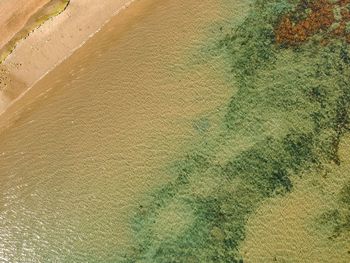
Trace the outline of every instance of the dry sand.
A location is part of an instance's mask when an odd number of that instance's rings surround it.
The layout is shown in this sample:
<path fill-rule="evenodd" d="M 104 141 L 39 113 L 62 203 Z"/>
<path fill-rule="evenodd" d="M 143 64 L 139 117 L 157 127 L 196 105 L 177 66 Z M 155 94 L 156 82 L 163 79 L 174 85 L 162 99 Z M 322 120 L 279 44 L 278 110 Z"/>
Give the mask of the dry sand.
<path fill-rule="evenodd" d="M 0 0 L 0 49 L 19 31 L 22 29 L 32 15 L 38 11 L 38 10 L 51 0 L 15 0 L 17 1 L 9 0 Z"/>
<path fill-rule="evenodd" d="M 7 72 L 7 76 L 0 72 L 0 76 L 5 79 L 9 79 L 9 87 L 0 94 L 0 114 L 2 114 L 8 107 L 16 102 L 38 81 L 50 71 L 72 54 L 74 51 L 80 47 L 106 23 L 115 15 L 128 6 L 133 0 L 71 0 L 69 5 L 65 11 L 59 15 L 51 19 L 33 32 L 25 39 L 19 42 L 13 53 L 8 56 L 1 66 L 0 71 Z M 10 4 L 13 0 L 0 0 L 0 4 L 1 12 L 12 14 L 20 12 L 24 10 L 18 4 Z M 23 2 L 33 3 L 33 7 L 29 8 L 33 13 L 49 1 L 47 0 L 19 0 Z M 8 20 L 9 14 L 5 17 L 1 17 L 0 24 Z M 17 24 L 23 26 L 28 18 Z M 12 34 L 20 30 L 20 26 L 17 26 L 17 30 L 13 30 Z M 12 35 L 8 33 L 7 41 Z M 6 26 L 1 29 L 6 32 Z M 1 41 L 6 42 L 3 37 Z"/>

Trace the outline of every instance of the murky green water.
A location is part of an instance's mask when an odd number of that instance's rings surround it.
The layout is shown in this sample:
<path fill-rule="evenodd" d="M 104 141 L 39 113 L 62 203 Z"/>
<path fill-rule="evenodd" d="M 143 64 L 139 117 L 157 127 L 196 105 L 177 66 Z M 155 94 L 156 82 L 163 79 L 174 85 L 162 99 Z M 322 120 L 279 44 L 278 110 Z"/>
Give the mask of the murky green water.
<path fill-rule="evenodd" d="M 215 38 L 219 29 L 217 22 L 234 9 L 234 1 L 225 4 L 220 0 L 187 1 L 153 0 L 141 0 L 105 27 L 102 31 L 75 54 L 37 85 L 36 90 L 50 90 L 33 103 L 28 99 L 26 109 L 17 119 L 14 125 L 0 135 L 0 262 L 106 262 L 121 255 L 132 241 L 129 220 L 143 195 L 169 178 L 165 168 L 170 161 L 178 157 L 187 146 L 200 135 L 201 130 L 193 123 L 205 113 L 220 109 L 232 92 L 232 87 L 225 82 L 223 60 L 205 51 L 211 37 Z"/>

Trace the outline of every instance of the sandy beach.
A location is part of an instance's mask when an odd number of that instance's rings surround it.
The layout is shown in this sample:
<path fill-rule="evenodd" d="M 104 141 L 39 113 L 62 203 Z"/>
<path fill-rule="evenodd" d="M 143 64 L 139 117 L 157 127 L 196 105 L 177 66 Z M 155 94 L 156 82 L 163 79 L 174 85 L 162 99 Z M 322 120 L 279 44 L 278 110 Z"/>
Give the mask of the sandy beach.
<path fill-rule="evenodd" d="M 6 89 L 2 89 L 0 99 L 0 114 L 4 113 L 8 107 L 12 105 L 22 97 L 34 84 L 68 57 L 98 31 L 106 23 L 115 15 L 128 6 L 133 0 L 101 0 L 97 2 L 93 0 L 71 0 L 66 10 L 57 16 L 50 19 L 18 43 L 15 49 L 0 66 L 0 77 L 1 82 L 6 84 Z M 6 44 L 16 32 L 18 32 L 24 25 L 31 15 L 38 11 L 43 5 L 47 4 L 48 0 L 39 0 L 23 1 L 25 5 L 18 5 L 18 0 L 15 5 L 12 1 L 0 0 L 0 24 L 4 25 L 0 29 L 3 36 L 0 40 L 0 46 Z M 18 16 L 22 12 L 26 13 L 21 15 L 22 20 L 17 19 L 14 27 L 5 26 L 6 22 Z M 25 9 L 19 8 L 25 6 Z"/>
<path fill-rule="evenodd" d="M 1 34 L 0 43 L 0 49 L 22 28 L 23 28 L 26 23 L 32 15 L 36 13 L 40 8 L 51 0 L 19 0 L 15 1 L 1 0 L 0 3 L 0 36 Z"/>

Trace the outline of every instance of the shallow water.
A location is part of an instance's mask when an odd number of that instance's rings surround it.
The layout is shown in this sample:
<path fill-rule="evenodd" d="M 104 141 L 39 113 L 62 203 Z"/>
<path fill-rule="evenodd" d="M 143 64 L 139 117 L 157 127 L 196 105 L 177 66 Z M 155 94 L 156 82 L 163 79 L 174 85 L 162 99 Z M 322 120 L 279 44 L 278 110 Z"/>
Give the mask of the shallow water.
<path fill-rule="evenodd" d="M 138 2 L 110 23 L 81 49 L 39 83 L 35 89 L 44 95 L 34 102 L 30 98 L 21 103 L 26 106 L 11 127 L 0 135 L 0 262 L 76 262 L 107 261 L 118 258 L 125 251 L 132 240 L 129 222 L 135 208 L 144 193 L 166 181 L 169 177 L 164 168 L 184 150 L 199 134 L 192 123 L 207 112 L 214 111 L 224 105 L 233 90 L 223 77 L 225 68 L 221 59 L 206 57 L 204 50 L 209 36 L 216 37 L 217 24 L 228 11 L 221 0 L 186 1 L 154 0 L 143 0 Z"/>

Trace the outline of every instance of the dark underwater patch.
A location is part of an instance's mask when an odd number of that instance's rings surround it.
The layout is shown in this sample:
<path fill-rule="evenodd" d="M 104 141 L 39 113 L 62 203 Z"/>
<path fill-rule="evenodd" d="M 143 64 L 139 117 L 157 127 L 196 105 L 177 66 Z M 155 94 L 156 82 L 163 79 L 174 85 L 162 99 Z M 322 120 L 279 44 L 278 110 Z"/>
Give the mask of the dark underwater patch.
<path fill-rule="evenodd" d="M 223 120 L 223 132 L 215 141 L 224 143 L 229 138 L 249 137 L 254 143 L 251 147 L 233 155 L 223 165 L 215 162 L 215 150 L 206 153 L 194 151 L 176 163 L 174 179 L 166 185 L 153 193 L 153 201 L 142 206 L 134 220 L 136 243 L 133 253 L 125 256 L 127 262 L 243 262 L 238 250 L 240 243 L 245 237 L 245 226 L 248 218 L 264 199 L 292 191 L 293 187 L 291 178 L 308 169 L 322 169 L 324 163 L 340 163 L 338 156 L 339 142 L 343 134 L 349 130 L 350 77 L 350 50 L 346 40 L 339 38 L 330 39 L 326 46 L 311 40 L 297 46 L 287 46 L 276 41 L 276 30 L 283 16 L 295 11 L 301 1 L 273 0 L 255 0 L 243 23 L 221 38 L 218 47 L 230 60 L 238 91 L 229 101 L 226 114 Z M 187 228 L 173 238 L 159 242 L 159 238 L 154 230 L 157 226 L 157 218 L 170 203 L 182 204 L 190 210 L 191 222 Z M 203 121 L 195 124 L 199 131 L 206 130 L 207 123 Z M 200 182 L 209 178 L 215 183 L 207 183 L 205 189 Z M 339 217 L 335 211 L 323 216 Z M 199 193 L 192 189 L 199 189 Z"/>

